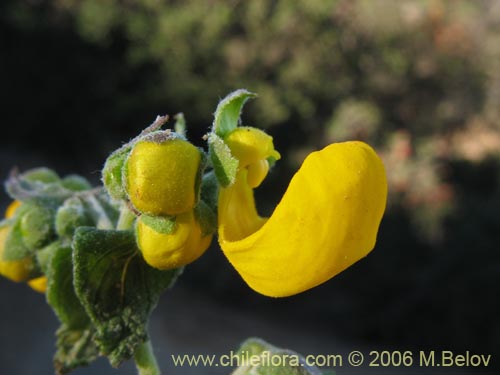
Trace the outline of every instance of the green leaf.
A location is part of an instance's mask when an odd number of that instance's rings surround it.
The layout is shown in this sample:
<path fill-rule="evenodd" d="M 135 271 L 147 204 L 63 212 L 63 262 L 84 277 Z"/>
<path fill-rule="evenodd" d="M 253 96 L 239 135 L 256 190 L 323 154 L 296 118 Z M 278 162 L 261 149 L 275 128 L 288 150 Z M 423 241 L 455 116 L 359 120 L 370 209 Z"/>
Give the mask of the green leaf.
<path fill-rule="evenodd" d="M 23 239 L 23 235 L 21 229 L 21 220 L 17 219 L 14 223 L 8 235 L 5 243 L 5 247 L 2 256 L 2 260 L 7 261 L 11 261 L 20 260 L 33 255 L 35 250 L 29 248 L 25 243 Z"/>
<path fill-rule="evenodd" d="M 85 366 L 97 359 L 99 352 L 98 348 L 94 341 L 95 329 L 90 325 L 84 329 L 70 329 L 63 324 L 56 333 L 57 339 L 57 351 L 54 357 L 54 366 L 56 371 L 56 375 L 61 375 L 66 374 L 78 367 Z"/>
<path fill-rule="evenodd" d="M 212 132 L 215 132 L 219 137 L 223 138 L 230 132 L 235 129 L 238 125 L 242 108 L 248 99 L 256 97 L 257 95 L 244 89 L 239 89 L 226 96 L 222 101 L 220 101 L 216 109 Z"/>
<path fill-rule="evenodd" d="M 81 176 L 74 174 L 67 176 L 63 178 L 61 182 L 62 186 L 70 190 L 75 191 L 83 191 L 91 189 L 92 187 L 88 180 Z"/>
<path fill-rule="evenodd" d="M 60 179 L 56 172 L 48 168 L 44 167 L 38 167 L 40 168 L 35 168 L 28 171 L 23 174 L 23 178 L 31 182 L 52 183 L 59 182 Z"/>
<path fill-rule="evenodd" d="M 75 292 L 73 277 L 73 270 L 72 249 L 59 244 L 55 244 L 49 248 L 51 252 L 49 263 L 47 270 L 48 283 L 47 288 L 47 300 L 49 304 L 53 309 L 61 322 L 69 329 L 82 329 L 88 326 L 90 322 L 89 318 L 84 308 L 80 302 Z"/>
<path fill-rule="evenodd" d="M 213 212 L 217 212 L 219 184 L 218 183 L 214 171 L 210 171 L 203 176 L 201 186 L 201 192 L 200 199 L 204 201 L 212 210 Z"/>
<path fill-rule="evenodd" d="M 173 284 L 182 269 L 160 271 L 152 268 L 145 263 L 137 248 L 134 234 L 130 231 L 98 230 L 88 227 L 79 227 L 76 232 L 73 243 L 74 276 L 76 293 L 96 328 L 96 340 L 101 352 L 107 355 L 112 365 L 117 366 L 124 360 L 131 358 L 137 346 L 147 339 L 146 327 L 150 313 L 157 303 L 161 292 Z"/>
<path fill-rule="evenodd" d="M 41 205 L 47 207 L 57 208 L 64 200 L 71 196 L 74 192 L 62 186 L 60 179 L 49 170 L 45 168 L 40 168 L 35 170 L 31 170 L 21 174 L 14 170 L 6 182 L 5 187 L 8 194 L 14 199 L 30 204 Z"/>
<path fill-rule="evenodd" d="M 220 185 L 224 187 L 230 186 L 234 183 L 239 163 L 237 159 L 233 157 L 229 148 L 220 137 L 213 133 L 211 133 L 208 138 L 209 152 L 210 158 L 215 174 Z"/>
<path fill-rule="evenodd" d="M 99 350 L 93 339 L 95 335 L 95 330 L 84 308 L 80 302 L 75 292 L 73 278 L 72 249 L 57 242 L 48 246 L 41 251 L 48 260 L 47 273 L 48 282 L 47 289 L 47 300 L 62 323 L 57 332 L 57 351 L 54 357 L 54 364 L 57 374 L 66 374 L 77 367 L 87 365 L 97 358 Z"/>
<path fill-rule="evenodd" d="M 175 217 L 167 217 L 151 216 L 144 214 L 140 216 L 140 219 L 143 223 L 159 233 L 166 234 L 170 234 L 174 231 L 176 222 Z"/>
<path fill-rule="evenodd" d="M 29 207 L 25 213 L 20 217 L 20 227 L 23 240 L 27 247 L 31 249 L 38 249 L 46 245 L 55 239 L 55 232 L 54 225 L 55 213 L 53 209 L 38 205 L 26 205 Z"/>
<path fill-rule="evenodd" d="M 79 197 L 71 197 L 65 201 L 63 205 L 58 209 L 55 220 L 55 230 L 60 237 L 64 237 L 71 238 L 78 227 L 83 226 L 89 226 L 93 224 L 91 217 L 87 212 L 87 210 L 82 201 Z"/>
<path fill-rule="evenodd" d="M 125 161 L 129 154 L 132 148 L 130 145 L 125 145 L 111 154 L 106 161 L 102 171 L 102 180 L 105 187 L 111 197 L 116 200 L 126 199 L 127 195 L 123 185 L 123 168 Z"/>

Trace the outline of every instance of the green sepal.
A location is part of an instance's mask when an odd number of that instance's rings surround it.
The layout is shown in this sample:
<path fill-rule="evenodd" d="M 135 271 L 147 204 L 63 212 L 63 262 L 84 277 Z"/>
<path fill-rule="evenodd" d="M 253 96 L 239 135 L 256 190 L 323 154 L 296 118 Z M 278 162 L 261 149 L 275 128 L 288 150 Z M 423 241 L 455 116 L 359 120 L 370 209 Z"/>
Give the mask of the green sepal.
<path fill-rule="evenodd" d="M 234 183 L 238 169 L 239 161 L 233 157 L 229 148 L 223 140 L 214 133 L 211 133 L 208 138 L 209 152 L 210 158 L 215 174 L 220 185 L 224 187 L 228 187 Z"/>
<path fill-rule="evenodd" d="M 322 375 L 322 373 L 318 368 L 308 365 L 304 357 L 297 353 L 290 350 L 282 349 L 276 347 L 258 338 L 250 338 L 243 343 L 238 350 L 238 354 L 240 358 L 240 367 L 235 370 L 232 374 L 245 375 L 251 375 L 255 374 L 262 375 Z M 261 360 L 256 360 L 256 356 L 261 356 Z M 274 359 L 271 357 L 280 357 Z"/>
<path fill-rule="evenodd" d="M 198 204 L 194 209 L 194 213 L 196 218 L 200 224 L 201 229 L 202 233 L 202 236 L 206 236 L 215 233 L 217 229 L 217 217 L 215 213 L 208 204 L 207 204 L 201 199 Z"/>
<path fill-rule="evenodd" d="M 239 121 L 242 108 L 248 99 L 257 97 L 257 95 L 244 89 L 239 89 L 227 95 L 224 99 L 220 101 L 215 112 L 212 131 L 220 137 L 223 138 L 238 126 Z"/>
<path fill-rule="evenodd" d="M 174 232 L 176 225 L 176 217 L 168 217 L 152 216 L 144 214 L 140 216 L 139 220 L 143 223 L 157 232 L 164 234 L 170 234 Z"/>
<path fill-rule="evenodd" d="M 37 205 L 30 205 L 28 210 L 20 217 L 20 228 L 24 244 L 29 248 L 33 250 L 38 249 L 46 245 L 50 242 L 55 239 L 54 221 L 55 213 L 53 209 Z"/>
<path fill-rule="evenodd" d="M 138 345 L 147 339 L 146 327 L 150 313 L 157 303 L 161 292 L 173 284 L 182 269 L 159 271 L 147 265 L 141 257 L 132 231 L 98 230 L 88 227 L 79 227 L 76 232 L 73 243 L 73 252 L 75 291 L 96 328 L 96 341 L 102 354 L 107 355 L 111 365 L 116 366 L 133 355 Z"/>
<path fill-rule="evenodd" d="M 92 187 L 89 181 L 83 177 L 75 174 L 76 175 L 69 175 L 63 178 L 61 182 L 61 185 L 65 188 L 76 192 L 81 191 L 83 191 L 91 189 Z"/>
<path fill-rule="evenodd" d="M 54 357 L 54 364 L 57 374 L 65 374 L 78 367 L 87 365 L 97 358 L 99 350 L 94 341 L 95 330 L 84 308 L 80 302 L 75 292 L 73 278 L 73 272 L 72 251 L 71 247 L 62 245 L 59 241 L 48 246 L 39 252 L 44 254 L 47 263 L 46 274 L 48 279 L 47 292 L 47 300 L 61 322 L 61 326 L 57 332 L 57 350 Z"/>
<path fill-rule="evenodd" d="M 123 200 L 127 199 L 127 194 L 123 184 L 123 170 L 125 162 L 132 148 L 132 145 L 127 145 L 113 152 L 107 159 L 102 171 L 102 179 L 104 186 L 111 197 L 116 200 Z"/>
<path fill-rule="evenodd" d="M 5 244 L 4 250 L 2 256 L 2 260 L 7 261 L 13 261 L 20 260 L 33 255 L 35 251 L 29 248 L 25 243 L 23 239 L 23 235 L 21 229 L 21 220 L 17 219 L 13 224 L 10 230 L 6 239 Z"/>
<path fill-rule="evenodd" d="M 95 360 L 99 355 L 99 350 L 94 340 L 95 330 L 91 325 L 83 329 L 71 329 L 62 324 L 56 333 L 57 338 L 56 347 L 57 345 L 57 350 L 54 356 L 54 367 L 57 375 L 63 375 L 68 373 L 79 367 L 86 366 Z"/>
<path fill-rule="evenodd" d="M 93 224 L 92 219 L 82 201 L 79 197 L 71 197 L 65 201 L 63 205 L 58 209 L 55 220 L 55 229 L 57 234 L 61 237 L 71 238 L 78 227 L 83 226 L 89 226 Z"/>

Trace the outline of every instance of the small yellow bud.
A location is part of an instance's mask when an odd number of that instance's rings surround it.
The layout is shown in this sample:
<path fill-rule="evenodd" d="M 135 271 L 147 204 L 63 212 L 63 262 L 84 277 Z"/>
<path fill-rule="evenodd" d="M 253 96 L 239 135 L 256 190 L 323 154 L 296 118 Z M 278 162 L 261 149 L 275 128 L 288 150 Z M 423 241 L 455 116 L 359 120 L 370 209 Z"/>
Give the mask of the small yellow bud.
<path fill-rule="evenodd" d="M 246 167 L 252 164 L 271 157 L 277 160 L 280 160 L 280 154 L 274 149 L 273 138 L 261 130 L 253 127 L 238 127 L 230 133 L 227 136 L 224 140 L 230 149 L 233 156 L 239 160 L 240 168 Z"/>
<path fill-rule="evenodd" d="M 27 282 L 30 287 L 34 290 L 41 293 L 45 293 L 47 288 L 47 278 L 46 276 L 43 276 L 30 280 Z"/>
<path fill-rule="evenodd" d="M 172 216 L 192 210 L 196 203 L 196 180 L 198 176 L 201 157 L 200 151 L 193 144 L 181 139 L 170 139 L 163 142 L 141 141 L 135 145 L 126 162 L 126 188 L 130 201 L 137 210 L 150 215 L 165 216 Z"/>
<path fill-rule="evenodd" d="M 199 222 L 195 218 L 192 210 L 177 216 L 174 231 L 169 234 L 160 233 L 142 222 L 142 220 L 138 220 L 137 227 L 137 237 L 138 245 L 146 262 L 151 266 L 158 269 L 165 270 L 177 268 L 183 266 L 192 262 L 201 256 L 211 243 L 212 235 L 203 236 Z"/>
<path fill-rule="evenodd" d="M 247 169 L 248 169 L 247 180 L 248 185 L 252 188 L 258 187 L 266 177 L 269 170 L 269 164 L 267 160 L 261 160 L 257 162 L 249 165 Z"/>

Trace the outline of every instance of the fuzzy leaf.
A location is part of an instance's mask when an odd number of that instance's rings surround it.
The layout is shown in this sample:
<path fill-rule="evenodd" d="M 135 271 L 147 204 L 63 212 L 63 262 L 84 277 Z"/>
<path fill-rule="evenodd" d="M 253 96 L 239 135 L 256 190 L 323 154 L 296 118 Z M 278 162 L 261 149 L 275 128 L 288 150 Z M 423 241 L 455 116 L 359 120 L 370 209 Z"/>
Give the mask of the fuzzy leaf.
<path fill-rule="evenodd" d="M 210 171 L 203 176 L 201 186 L 201 192 L 200 199 L 206 203 L 213 211 L 213 212 L 217 212 L 217 204 L 218 200 L 219 186 L 217 182 L 217 178 L 215 175 L 214 171 Z"/>
<path fill-rule="evenodd" d="M 51 171 L 44 168 L 28 171 L 23 174 L 18 174 L 17 171 L 13 171 L 5 184 L 6 191 L 13 199 L 32 204 L 41 205 L 47 207 L 55 208 L 74 193 L 74 192 L 62 186 L 60 179 L 49 172 Z"/>
<path fill-rule="evenodd" d="M 175 221 L 176 223 L 175 217 L 170 217 L 152 216 L 144 214 L 140 216 L 140 220 L 146 225 L 153 229 L 157 232 L 164 234 L 170 234 L 174 231 L 175 227 Z"/>
<path fill-rule="evenodd" d="M 49 258 L 47 270 L 48 283 L 47 290 L 47 300 L 62 323 L 57 332 L 57 351 L 54 357 L 54 364 L 57 374 L 66 374 L 77 367 L 87 365 L 97 358 L 99 351 L 93 339 L 95 331 L 88 316 L 75 293 L 73 279 L 72 249 L 59 243 L 53 243 L 43 250 L 45 256 Z"/>
<path fill-rule="evenodd" d="M 18 219 L 13 225 L 11 230 L 10 230 L 5 243 L 5 247 L 2 256 L 2 260 L 7 261 L 14 261 L 23 259 L 34 254 L 34 251 L 27 246 L 26 245 L 23 239 L 23 235 L 21 229 L 21 221 Z"/>
<path fill-rule="evenodd" d="M 106 161 L 102 171 L 102 180 L 106 189 L 111 197 L 116 200 L 125 199 L 128 197 L 123 186 L 123 168 L 125 161 L 131 150 L 131 146 L 125 145 L 111 154 Z"/>
<path fill-rule="evenodd" d="M 54 357 L 54 366 L 56 371 L 56 375 L 61 375 L 66 374 L 78 367 L 85 366 L 91 363 L 98 357 L 99 352 L 94 340 L 95 331 L 91 325 L 84 329 L 78 329 L 74 330 L 62 325 L 56 333 L 57 339 L 57 351 Z"/>
<path fill-rule="evenodd" d="M 239 89 L 226 96 L 218 105 L 215 114 L 212 132 L 223 138 L 230 132 L 235 129 L 238 125 L 242 108 L 248 99 L 256 97 L 256 94 L 243 89 Z"/>
<path fill-rule="evenodd" d="M 114 366 L 131 357 L 138 345 L 147 339 L 146 325 L 151 312 L 157 303 L 161 292 L 173 284 L 182 269 L 160 271 L 152 268 L 146 264 L 137 248 L 135 238 L 131 231 L 99 230 L 88 227 L 79 227 L 76 232 L 73 243 L 73 252 L 75 287 L 76 293 L 96 328 L 96 341 L 101 352 L 109 357 L 110 363 Z"/>
<path fill-rule="evenodd" d="M 235 180 L 239 162 L 236 158 L 233 157 L 229 148 L 220 137 L 213 133 L 211 133 L 208 140 L 209 149 L 209 153 L 213 168 L 218 181 L 221 186 L 226 187 L 232 185 Z"/>
<path fill-rule="evenodd" d="M 52 252 L 47 270 L 48 283 L 47 288 L 47 301 L 54 310 L 60 321 L 69 329 L 82 329 L 89 325 L 90 320 L 75 292 L 73 278 L 72 249 L 56 243 L 48 249 Z"/>

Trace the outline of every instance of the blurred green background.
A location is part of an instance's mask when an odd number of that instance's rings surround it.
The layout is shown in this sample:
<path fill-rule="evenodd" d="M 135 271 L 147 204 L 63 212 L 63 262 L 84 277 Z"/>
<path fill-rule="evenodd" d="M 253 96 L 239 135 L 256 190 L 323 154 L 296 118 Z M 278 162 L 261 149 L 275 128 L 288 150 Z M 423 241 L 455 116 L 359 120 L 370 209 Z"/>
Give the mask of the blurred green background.
<path fill-rule="evenodd" d="M 259 335 L 272 341 L 272 330 L 288 332 L 277 345 L 307 352 L 313 348 L 327 353 L 335 350 L 318 344 L 332 336 L 352 351 L 356 346 L 465 351 L 494 355 L 492 368 L 499 367 L 500 340 L 500 1 L 378 0 L 254 0 L 250 1 L 154 0 L 3 0 L 0 4 L 0 91 L 2 132 L 0 154 L 1 175 L 4 179 L 14 164 L 23 169 L 44 165 L 64 173 L 77 172 L 98 183 L 100 167 L 108 154 L 152 122 L 157 114 L 184 112 L 188 122 L 189 138 L 201 147 L 218 100 L 234 89 L 246 88 L 260 95 L 244 109 L 243 124 L 266 128 L 283 157 L 257 195 L 263 212 L 270 213 L 306 154 L 333 142 L 359 138 L 373 145 L 385 161 L 389 183 L 389 201 L 376 248 L 370 256 L 331 281 L 311 291 L 289 299 L 274 300 L 257 295 L 246 287 L 215 245 L 202 259 L 188 268 L 172 295 L 165 295 L 156 318 L 161 326 L 156 334 L 168 341 L 172 335 L 160 320 L 172 321 L 182 339 L 177 349 L 173 343 L 170 351 L 203 343 L 203 353 L 230 350 L 249 335 Z M 13 285 L 2 278 L 0 285 L 3 301 L 0 310 L 0 365 L 6 374 L 50 373 L 51 332 L 57 324 L 42 299 L 21 285 Z M 236 319 L 235 329 L 219 336 L 206 325 L 225 326 L 225 319 Z M 45 336 L 23 352 L 11 342 L 23 342 L 39 332 Z M 40 364 L 35 373 L 19 361 L 20 354 Z M 192 373 L 228 373 L 207 369 Z M 2 193 L 2 208 L 8 204 L 8 197 Z M 24 339 L 14 339 L 21 328 Z M 104 362 L 101 373 L 111 373 Z M 46 317 L 33 320 L 33 313 Z"/>

